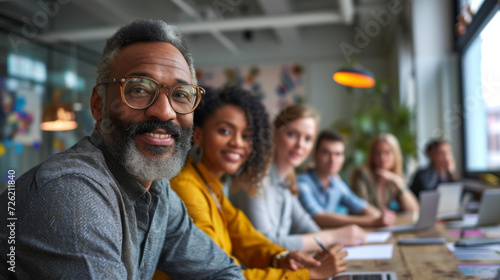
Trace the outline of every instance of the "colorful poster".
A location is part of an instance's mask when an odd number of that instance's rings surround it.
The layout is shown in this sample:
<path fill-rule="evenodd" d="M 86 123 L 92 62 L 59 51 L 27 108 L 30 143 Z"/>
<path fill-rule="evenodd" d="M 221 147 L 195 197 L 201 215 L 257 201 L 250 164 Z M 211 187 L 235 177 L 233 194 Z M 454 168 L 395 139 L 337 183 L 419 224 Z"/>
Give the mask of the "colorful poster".
<path fill-rule="evenodd" d="M 279 65 L 232 67 L 213 69 L 205 68 L 197 69 L 197 76 L 199 85 L 207 87 L 216 88 L 231 86 L 240 86 L 250 91 L 262 101 L 267 109 L 271 119 L 282 109 L 290 104 L 303 103 L 305 99 L 305 91 L 304 70 L 302 66 L 298 64 L 283 64 Z"/>
<path fill-rule="evenodd" d="M 44 89 L 42 85 L 24 81 L 20 81 L 15 79 L 0 77 L 0 141 L 5 142 L 12 142 L 27 145 L 32 145 L 40 142 L 41 138 L 41 130 L 40 130 L 42 98 Z"/>

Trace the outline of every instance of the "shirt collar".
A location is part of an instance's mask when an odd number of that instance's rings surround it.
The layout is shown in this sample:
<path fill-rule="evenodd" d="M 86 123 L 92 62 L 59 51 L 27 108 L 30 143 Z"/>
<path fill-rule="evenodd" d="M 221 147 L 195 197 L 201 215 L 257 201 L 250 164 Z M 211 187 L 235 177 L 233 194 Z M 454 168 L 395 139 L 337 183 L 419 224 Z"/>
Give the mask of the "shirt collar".
<path fill-rule="evenodd" d="M 317 188 L 321 190 L 324 190 L 323 186 L 317 175 L 315 171 L 315 169 L 310 169 L 308 172 L 309 174 L 313 180 Z M 337 175 L 331 175 L 329 178 L 329 184 L 328 188 L 333 188 L 335 181 L 339 179 L 339 176 Z"/>
<path fill-rule="evenodd" d="M 289 187 L 289 183 L 288 180 L 283 180 L 281 179 L 281 175 L 275 163 L 272 163 L 270 168 L 269 171 L 269 175 L 271 186 L 279 186 L 286 189 Z"/>
<path fill-rule="evenodd" d="M 96 129 L 94 129 L 92 134 L 90 138 L 91 143 L 95 145 L 102 152 L 108 167 L 118 185 L 123 191 L 131 200 L 136 201 L 148 192 L 140 183 L 136 178 L 126 171 L 125 167 L 121 164 L 119 160 L 109 149 Z M 160 187 L 160 181 L 154 181 L 150 188 L 150 192 L 160 195 L 163 191 L 163 188 Z"/>

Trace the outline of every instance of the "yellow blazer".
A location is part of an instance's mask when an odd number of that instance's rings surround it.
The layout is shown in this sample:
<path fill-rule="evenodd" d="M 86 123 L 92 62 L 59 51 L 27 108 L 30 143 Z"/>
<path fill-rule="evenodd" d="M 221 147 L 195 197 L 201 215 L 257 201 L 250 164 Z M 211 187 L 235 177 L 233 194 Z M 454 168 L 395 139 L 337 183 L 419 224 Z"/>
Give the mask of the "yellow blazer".
<path fill-rule="evenodd" d="M 220 212 L 217 205 L 204 182 L 195 169 L 192 162 L 189 158 L 180 174 L 171 180 L 171 187 L 185 203 L 189 215 L 195 224 L 208 235 L 230 256 L 239 264 L 244 266 L 243 273 L 246 279 L 309 279 L 309 273 L 305 268 L 295 271 L 271 268 L 270 264 L 272 256 L 285 250 L 285 249 L 271 242 L 262 234 L 255 229 L 242 211 L 232 205 L 222 191 L 223 185 L 201 162 L 196 165 L 212 190 L 220 205 Z M 154 280 L 167 279 L 156 277 L 160 274 L 156 272 Z"/>

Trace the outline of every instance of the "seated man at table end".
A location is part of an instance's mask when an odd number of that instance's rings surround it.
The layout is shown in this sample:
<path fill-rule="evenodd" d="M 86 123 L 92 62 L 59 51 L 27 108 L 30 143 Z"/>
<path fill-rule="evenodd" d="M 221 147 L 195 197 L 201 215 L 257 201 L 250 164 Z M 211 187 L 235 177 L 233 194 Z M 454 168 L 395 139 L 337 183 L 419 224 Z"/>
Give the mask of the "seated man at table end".
<path fill-rule="evenodd" d="M 428 167 L 417 170 L 413 178 L 410 188 L 418 199 L 421 191 L 434 190 L 442 183 L 454 182 L 458 180 L 455 173 L 456 165 L 450 142 L 441 138 L 433 138 L 428 141 L 425 148 L 425 155 L 429 158 L 430 162 Z"/>
<path fill-rule="evenodd" d="M 316 141 L 314 153 L 315 167 L 297 177 L 297 184 L 299 188 L 299 200 L 320 227 L 334 227 L 352 224 L 356 224 L 360 226 L 375 227 L 391 225 L 395 223 L 395 214 L 391 211 L 387 210 L 379 210 L 354 194 L 344 181 L 340 178 L 339 173 L 344 163 L 345 157 L 345 142 L 342 136 L 335 132 L 326 130 L 321 132 Z M 357 215 L 345 215 L 336 212 L 338 205 L 346 206 L 350 212 Z"/>

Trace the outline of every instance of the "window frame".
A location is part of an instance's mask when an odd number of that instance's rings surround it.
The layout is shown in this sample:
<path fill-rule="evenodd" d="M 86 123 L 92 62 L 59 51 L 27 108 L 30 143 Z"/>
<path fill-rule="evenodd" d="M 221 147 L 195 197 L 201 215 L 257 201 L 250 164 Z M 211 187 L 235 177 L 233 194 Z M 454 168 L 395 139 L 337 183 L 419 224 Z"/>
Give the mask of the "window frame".
<path fill-rule="evenodd" d="M 461 149 L 462 157 L 461 166 L 463 174 L 463 178 L 470 179 L 480 179 L 480 176 L 488 173 L 500 177 L 500 170 L 496 171 L 478 171 L 472 172 L 467 170 L 467 155 L 466 150 L 467 144 L 464 115 L 465 114 L 464 99 L 465 98 L 464 85 L 465 81 L 464 76 L 464 67 L 463 63 L 465 54 L 472 43 L 479 35 L 485 27 L 500 9 L 500 0 L 485 0 L 480 7 L 467 29 L 466 33 L 462 36 L 458 36 L 454 31 L 454 48 L 459 56 L 459 109 L 458 115 L 459 114 L 461 123 L 460 127 L 461 131 L 461 141 L 462 139 Z M 455 12 L 454 23 L 456 21 L 457 16 L 461 13 L 460 0 L 455 0 L 454 5 Z"/>

